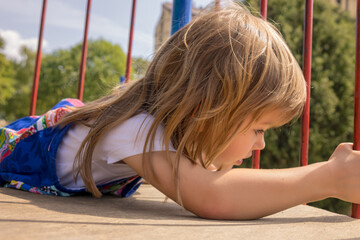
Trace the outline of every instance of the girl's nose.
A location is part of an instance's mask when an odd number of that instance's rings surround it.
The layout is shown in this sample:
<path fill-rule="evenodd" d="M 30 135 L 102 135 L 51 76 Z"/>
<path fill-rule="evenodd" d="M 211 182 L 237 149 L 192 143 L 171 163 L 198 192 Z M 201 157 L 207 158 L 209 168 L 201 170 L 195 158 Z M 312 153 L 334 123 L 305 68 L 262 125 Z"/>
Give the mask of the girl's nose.
<path fill-rule="evenodd" d="M 258 135 L 257 139 L 254 145 L 254 149 L 257 150 L 261 150 L 265 148 L 265 145 L 264 134 L 259 134 L 261 135 Z"/>

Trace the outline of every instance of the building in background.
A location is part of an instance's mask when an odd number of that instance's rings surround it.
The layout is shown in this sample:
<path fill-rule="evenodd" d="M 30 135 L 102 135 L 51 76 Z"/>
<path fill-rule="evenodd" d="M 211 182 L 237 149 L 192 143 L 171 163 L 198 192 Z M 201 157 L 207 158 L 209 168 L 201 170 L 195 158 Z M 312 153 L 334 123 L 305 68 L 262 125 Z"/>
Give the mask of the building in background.
<path fill-rule="evenodd" d="M 338 5 L 341 9 L 349 12 L 352 17 L 356 17 L 356 0 L 332 0 L 332 3 Z"/>
<path fill-rule="evenodd" d="M 170 35 L 171 21 L 171 14 L 172 4 L 168 2 L 162 4 L 162 11 L 161 16 L 157 24 L 155 34 L 155 51 L 157 51 L 164 42 L 168 39 Z"/>
<path fill-rule="evenodd" d="M 172 4 L 173 3 L 167 2 L 166 2 L 162 4 L 162 11 L 161 16 L 156 26 L 155 37 L 155 52 L 159 49 L 162 44 L 170 37 L 171 22 Z M 199 13 L 200 9 L 196 8 L 193 7 L 192 12 L 192 17 L 196 16 Z"/>

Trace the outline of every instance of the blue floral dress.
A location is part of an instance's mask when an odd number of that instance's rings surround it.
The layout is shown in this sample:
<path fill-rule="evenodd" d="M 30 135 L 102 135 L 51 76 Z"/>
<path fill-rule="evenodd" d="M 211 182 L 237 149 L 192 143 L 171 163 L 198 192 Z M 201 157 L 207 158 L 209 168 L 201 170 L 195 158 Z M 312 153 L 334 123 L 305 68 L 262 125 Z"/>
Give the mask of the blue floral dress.
<path fill-rule="evenodd" d="M 60 184 L 56 173 L 56 166 L 55 162 L 57 149 L 63 138 L 70 126 L 67 126 L 63 128 L 53 127 L 62 117 L 71 111 L 67 106 L 83 106 L 82 102 L 76 99 L 64 99 L 49 111 L 43 115 L 22 118 L 4 127 L 0 128 L 0 186 L 19 189 L 40 194 L 64 196 L 68 196 L 85 192 L 85 189 L 75 190 L 67 189 Z M 133 176 L 102 185 L 98 185 L 98 189 L 104 194 L 111 194 L 123 197 L 127 197 L 134 193 L 141 184 L 142 180 L 140 176 Z"/>

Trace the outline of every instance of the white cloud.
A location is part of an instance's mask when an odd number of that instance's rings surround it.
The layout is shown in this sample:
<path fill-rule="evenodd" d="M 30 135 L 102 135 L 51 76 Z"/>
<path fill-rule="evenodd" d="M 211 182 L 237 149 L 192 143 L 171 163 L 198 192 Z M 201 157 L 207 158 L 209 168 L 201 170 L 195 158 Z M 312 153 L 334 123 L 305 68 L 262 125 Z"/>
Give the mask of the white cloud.
<path fill-rule="evenodd" d="M 122 26 L 116 23 L 109 18 L 94 14 L 92 16 L 90 27 L 92 36 L 101 36 L 106 39 L 115 40 L 125 47 L 124 51 L 127 52 L 127 47 L 129 35 L 129 29 Z M 144 46 L 144 48 L 150 48 L 152 51 L 153 41 L 153 37 L 149 34 L 143 31 L 140 31 L 135 28 L 134 35 L 134 44 L 140 46 Z M 142 48 L 140 52 L 144 51 Z"/>
<path fill-rule="evenodd" d="M 22 16 L 22 20 L 27 20 L 25 21 L 33 20 L 33 22 L 37 24 L 38 22 L 39 15 L 41 12 L 42 1 L 36 0 L 11 1 L 4 0 L 0 0 L 1 10 L 1 12 L 5 12 L 9 13 L 14 16 Z"/>
<path fill-rule="evenodd" d="M 60 1 L 58 0 L 52 0 L 48 6 L 48 13 L 46 21 L 46 24 L 48 28 L 56 27 L 66 29 L 72 29 L 82 33 L 84 29 L 86 11 L 85 13 L 86 1 L 83 5 L 83 8 L 79 9 L 74 7 L 71 2 Z M 98 15 L 93 8 L 90 15 L 89 36 L 87 37 L 94 39 L 103 38 L 112 42 L 120 44 L 125 52 L 127 52 L 128 38 L 129 31 L 127 21 L 125 27 L 123 22 L 115 22 L 111 16 Z M 153 50 L 153 36 L 147 32 L 139 30 L 135 28 L 134 35 L 133 55 L 141 55 L 145 54 L 147 56 L 151 54 Z"/>
<path fill-rule="evenodd" d="M 26 39 L 22 38 L 20 34 L 18 32 L 11 30 L 6 30 L 0 29 L 0 36 L 4 41 L 4 48 L 2 52 L 7 58 L 12 59 L 16 61 L 21 61 L 23 58 L 20 52 L 22 47 L 25 46 L 32 50 L 36 51 L 38 42 L 38 38 L 30 38 Z M 42 43 L 42 48 L 45 49 L 48 47 L 48 42 L 44 39 Z"/>
<path fill-rule="evenodd" d="M 21 59 L 19 51 L 21 45 L 25 45 L 35 50 L 37 46 L 37 37 L 42 5 L 42 0 L 30 0 L 14 1 L 0 0 L 1 9 L 0 14 L 4 11 L 12 17 L 17 16 L 17 18 L 0 22 L 0 27 L 1 35 L 5 40 L 6 44 L 6 48 L 3 52 L 9 57 L 19 60 Z M 84 29 L 86 9 L 86 1 L 60 0 L 48 1 L 46 12 L 44 35 L 48 41 L 51 41 L 51 47 L 43 40 L 43 51 L 47 46 L 47 53 L 59 48 L 66 48 L 81 41 Z M 94 1 L 90 14 L 89 39 L 94 39 L 103 38 L 113 43 L 119 44 L 123 49 L 126 54 L 128 43 L 129 25 L 131 4 L 129 2 L 126 7 L 115 4 L 118 9 L 117 15 L 114 15 L 114 11 L 109 10 L 110 14 L 106 14 L 103 5 L 108 8 L 112 6 L 110 1 L 106 4 Z M 149 57 L 153 52 L 154 45 L 153 32 L 153 27 L 139 29 L 135 22 L 133 50 L 133 56 L 138 56 Z M 15 22 L 19 25 L 22 24 L 28 28 L 34 26 L 33 34 L 27 29 L 26 33 L 19 27 L 16 32 L 3 29 L 12 29 L 5 23 L 8 21 Z M 147 21 L 141 7 L 149 0 L 141 0 L 145 3 L 139 3 L 138 12 L 136 18 L 136 22 Z M 27 35 L 28 39 L 24 39 L 23 35 Z M 149 12 L 147 8 L 145 12 Z"/>
<path fill-rule="evenodd" d="M 78 9 L 62 1 L 55 0 L 48 3 L 50 3 L 48 6 L 47 12 L 46 23 L 50 28 L 54 26 L 63 28 L 68 29 L 72 29 L 81 31 L 83 28 L 85 17 L 85 13 L 84 9 Z"/>

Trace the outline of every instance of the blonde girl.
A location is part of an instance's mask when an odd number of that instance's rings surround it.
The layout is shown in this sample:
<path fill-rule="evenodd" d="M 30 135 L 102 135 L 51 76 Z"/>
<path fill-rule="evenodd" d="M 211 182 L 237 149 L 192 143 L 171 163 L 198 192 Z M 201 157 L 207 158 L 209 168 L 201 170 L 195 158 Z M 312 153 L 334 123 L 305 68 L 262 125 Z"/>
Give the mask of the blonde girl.
<path fill-rule="evenodd" d="M 232 168 L 251 156 L 252 150 L 260 150 L 265 147 L 264 134 L 267 129 L 283 125 L 301 114 L 305 100 L 305 82 L 300 68 L 281 36 L 272 25 L 252 15 L 242 7 L 234 5 L 220 11 L 203 13 L 171 37 L 156 54 L 146 73 L 145 77 L 123 88 L 116 88 L 111 95 L 75 108 L 56 108 L 44 116 L 57 122 L 56 128 L 50 127 L 55 124 L 46 124 L 28 137 L 38 141 L 34 136 L 48 129 L 47 140 L 39 148 L 48 150 L 52 155 L 45 152 L 43 157 L 52 175 L 31 185 L 23 178 L 17 176 L 25 173 L 7 174 L 16 156 L 7 161 L 16 152 L 17 146 L 4 157 L 0 166 L 0 182 L 5 186 L 25 189 L 30 188 L 33 192 L 67 195 L 87 190 L 97 197 L 109 192 L 122 196 L 128 196 L 138 188 L 140 176 L 172 199 L 200 217 L 218 219 L 253 219 L 265 216 L 299 204 L 334 197 L 353 202 L 360 202 L 360 170 L 360 153 L 352 150 L 352 144 L 340 144 L 328 161 L 301 167 L 278 170 L 261 170 Z M 66 105 L 79 106 L 68 98 Z M 42 173 L 48 168 L 42 167 L 38 170 Z M 33 125 L 45 120 L 40 118 Z M 22 159 L 27 156 L 18 152 Z"/>

